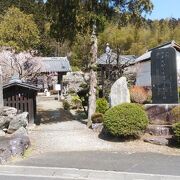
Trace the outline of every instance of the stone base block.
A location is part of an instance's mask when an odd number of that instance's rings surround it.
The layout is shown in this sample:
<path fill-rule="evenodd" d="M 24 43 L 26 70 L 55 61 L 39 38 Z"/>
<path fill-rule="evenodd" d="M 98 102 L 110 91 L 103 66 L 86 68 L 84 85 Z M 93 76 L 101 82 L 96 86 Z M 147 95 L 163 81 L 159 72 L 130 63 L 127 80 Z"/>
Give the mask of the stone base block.
<path fill-rule="evenodd" d="M 150 137 L 148 138 L 144 138 L 144 142 L 147 142 L 152 144 L 161 145 L 169 145 L 169 141 L 170 137 Z"/>
<path fill-rule="evenodd" d="M 163 125 L 171 125 L 175 122 L 171 113 L 171 111 L 174 107 L 179 106 L 180 106 L 180 104 L 146 104 L 145 107 L 145 109 L 147 113 L 149 118 L 150 124 Z"/>
<path fill-rule="evenodd" d="M 167 136 L 172 135 L 172 126 L 170 125 L 149 125 L 146 130 L 146 134 L 147 133 L 154 136 Z"/>

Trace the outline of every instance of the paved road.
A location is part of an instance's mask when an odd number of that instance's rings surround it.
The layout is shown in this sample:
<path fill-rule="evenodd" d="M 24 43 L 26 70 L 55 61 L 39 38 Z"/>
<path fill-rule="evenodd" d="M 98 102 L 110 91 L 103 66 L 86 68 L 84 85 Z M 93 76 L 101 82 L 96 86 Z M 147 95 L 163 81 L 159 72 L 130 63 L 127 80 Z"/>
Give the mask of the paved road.
<path fill-rule="evenodd" d="M 52 179 L 65 180 L 72 180 L 74 179 L 69 179 L 65 178 L 67 179 L 58 177 L 57 178 L 53 177 L 43 177 L 31 176 L 27 177 L 29 176 L 21 176 L 13 175 L 15 176 L 4 175 L 0 175 L 0 179 L 3 180 L 48 180 Z"/>
<path fill-rule="evenodd" d="M 3 180 L 50 180 L 54 179 L 65 180 L 113 180 L 179 180 L 180 177 L 176 176 L 158 175 L 150 174 L 134 173 L 120 172 L 108 171 L 88 170 L 83 169 L 67 168 L 38 167 L 26 166 L 0 166 L 0 179 Z"/>
<path fill-rule="evenodd" d="M 87 152 L 63 152 L 49 153 L 43 154 L 18 162 L 14 163 L 15 165 L 26 166 L 52 167 L 67 168 L 89 169 L 96 170 L 117 171 L 121 172 L 142 173 L 152 174 L 173 175 L 180 176 L 180 156 L 174 156 L 166 155 L 151 153 L 139 153 L 129 154 L 117 152 L 108 152 L 92 151 Z"/>

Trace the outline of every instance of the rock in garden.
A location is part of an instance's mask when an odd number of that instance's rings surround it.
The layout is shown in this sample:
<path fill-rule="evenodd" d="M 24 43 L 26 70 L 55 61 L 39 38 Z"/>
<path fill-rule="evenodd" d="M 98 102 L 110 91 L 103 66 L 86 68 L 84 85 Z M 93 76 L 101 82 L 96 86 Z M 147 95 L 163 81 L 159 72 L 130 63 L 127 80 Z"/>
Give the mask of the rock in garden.
<path fill-rule="evenodd" d="M 11 118 L 8 116 L 0 116 L 0 129 L 8 128 L 10 121 L 14 118 Z"/>
<path fill-rule="evenodd" d="M 11 156 L 11 152 L 9 146 L 9 139 L 5 137 L 0 137 L 0 164 L 4 164 Z"/>
<path fill-rule="evenodd" d="M 151 138 L 146 138 L 145 137 L 144 142 L 152 143 L 150 144 L 163 145 L 168 145 L 169 143 L 169 142 L 168 138 L 164 137 L 149 137 Z"/>
<path fill-rule="evenodd" d="M 28 124 L 28 120 L 27 115 L 28 117 L 28 112 L 24 112 L 22 113 L 17 115 L 14 119 L 14 120 L 11 121 L 8 128 L 8 132 L 14 131 L 20 128 L 21 127 L 26 127 Z"/>
<path fill-rule="evenodd" d="M 20 127 L 19 129 L 15 131 L 12 135 L 12 137 L 17 137 L 28 136 L 27 130 L 23 127 Z"/>
<path fill-rule="evenodd" d="M 5 163 L 13 156 L 22 156 L 25 152 L 25 150 L 29 147 L 31 143 L 26 131 L 22 126 L 21 128 L 16 131 L 15 133 L 8 137 L 1 137 L 0 135 L 0 164 L 4 164 Z"/>
<path fill-rule="evenodd" d="M 10 148 L 9 150 L 6 146 L 6 148 L 0 148 L 0 164 L 3 164 L 7 162 L 7 160 L 11 158 L 11 153 Z"/>
<path fill-rule="evenodd" d="M 2 130 L 0 130 L 0 137 L 5 136 L 5 132 Z"/>
<path fill-rule="evenodd" d="M 0 114 L 1 116 L 5 116 L 14 117 L 17 113 L 17 109 L 13 107 L 8 107 L 6 106 L 0 109 Z"/>
<path fill-rule="evenodd" d="M 126 102 L 129 103 L 130 103 L 130 94 L 127 86 L 127 82 L 126 77 L 122 77 L 120 78 L 112 85 L 110 95 L 110 103 L 112 107 Z"/>
<path fill-rule="evenodd" d="M 4 116 L 0 116 L 0 129 L 3 129 L 6 123 L 5 117 Z"/>
<path fill-rule="evenodd" d="M 23 136 L 19 137 L 16 137 L 10 140 L 9 144 L 11 145 L 9 146 L 12 156 L 19 156 L 23 155 L 25 151 L 30 145 L 30 140 L 28 136 Z"/>

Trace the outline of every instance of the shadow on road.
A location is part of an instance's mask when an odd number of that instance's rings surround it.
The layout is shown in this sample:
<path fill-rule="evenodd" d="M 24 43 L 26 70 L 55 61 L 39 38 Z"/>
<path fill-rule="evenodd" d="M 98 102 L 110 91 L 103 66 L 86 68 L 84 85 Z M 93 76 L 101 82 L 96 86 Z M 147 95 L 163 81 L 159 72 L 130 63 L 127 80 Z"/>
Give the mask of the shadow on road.
<path fill-rule="evenodd" d="M 54 110 L 39 110 L 37 116 L 37 120 L 36 124 L 38 125 L 43 124 L 49 124 L 62 122 L 66 121 L 70 121 L 73 120 L 73 116 L 70 112 L 65 110 L 61 108 Z"/>
<path fill-rule="evenodd" d="M 38 104 L 37 102 L 38 109 L 37 113 L 36 122 L 35 120 L 36 125 L 45 124 L 50 124 L 62 122 L 67 121 L 76 120 L 83 124 L 87 124 L 87 115 L 83 112 L 85 111 L 81 110 L 74 109 L 70 111 L 68 110 L 64 110 L 62 106 L 62 103 L 57 101 L 54 96 L 48 97 L 43 96 L 41 97 L 42 96 L 38 97 Z"/>

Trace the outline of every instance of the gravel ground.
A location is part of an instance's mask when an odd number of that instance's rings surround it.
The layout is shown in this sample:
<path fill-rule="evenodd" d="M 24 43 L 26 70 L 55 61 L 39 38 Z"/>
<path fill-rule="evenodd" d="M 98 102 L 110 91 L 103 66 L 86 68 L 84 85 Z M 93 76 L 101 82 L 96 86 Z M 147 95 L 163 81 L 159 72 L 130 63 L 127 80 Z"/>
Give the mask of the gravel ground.
<path fill-rule="evenodd" d="M 32 143 L 33 154 L 43 153 L 48 152 L 53 152 L 76 151 L 122 151 L 130 154 L 137 152 L 150 152 L 175 155 L 180 155 L 180 149 L 163 146 L 155 145 L 143 142 L 142 140 L 138 140 L 126 142 L 122 142 L 116 141 L 114 142 L 101 139 L 98 136 L 99 134 L 90 129 L 88 129 L 83 121 L 73 120 L 73 116 L 68 112 L 62 109 L 62 103 L 54 100 L 54 96 L 52 97 L 39 97 L 37 102 L 38 106 L 38 118 L 40 118 L 42 123 L 38 126 L 29 129 L 29 133 Z"/>

